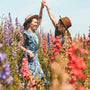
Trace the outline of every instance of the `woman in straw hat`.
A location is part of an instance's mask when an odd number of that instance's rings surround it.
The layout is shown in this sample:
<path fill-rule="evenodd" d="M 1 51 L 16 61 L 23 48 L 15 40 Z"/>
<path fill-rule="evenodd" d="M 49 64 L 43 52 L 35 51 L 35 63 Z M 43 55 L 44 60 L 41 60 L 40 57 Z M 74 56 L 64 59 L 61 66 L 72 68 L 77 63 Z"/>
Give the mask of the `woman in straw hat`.
<path fill-rule="evenodd" d="M 59 21 L 57 22 L 59 23 L 57 23 L 53 14 L 48 6 L 45 1 L 45 0 L 44 1 L 44 5 L 47 9 L 47 11 L 51 21 L 52 21 L 52 23 L 55 28 L 55 37 L 58 36 L 60 37 L 61 44 L 65 43 L 64 42 L 64 38 L 66 30 L 67 32 L 67 36 L 71 39 L 72 39 L 69 31 L 68 30 L 69 26 L 70 28 L 72 24 L 71 23 L 70 19 L 67 17 L 65 17 L 61 18 L 61 15 Z"/>
<path fill-rule="evenodd" d="M 42 20 L 42 12 L 44 7 L 43 2 L 42 0 L 41 7 L 39 15 L 28 15 L 25 19 L 25 21 L 23 25 L 25 30 L 23 36 L 24 41 L 25 43 L 23 47 L 21 43 L 22 40 L 20 41 L 18 45 L 19 45 L 19 46 L 23 51 L 27 52 L 28 62 L 28 67 L 31 72 L 32 72 L 34 78 L 35 77 L 40 75 L 42 80 L 44 78 L 44 74 L 42 68 L 41 69 L 40 64 L 38 58 L 38 37 L 36 31 L 40 24 Z"/>

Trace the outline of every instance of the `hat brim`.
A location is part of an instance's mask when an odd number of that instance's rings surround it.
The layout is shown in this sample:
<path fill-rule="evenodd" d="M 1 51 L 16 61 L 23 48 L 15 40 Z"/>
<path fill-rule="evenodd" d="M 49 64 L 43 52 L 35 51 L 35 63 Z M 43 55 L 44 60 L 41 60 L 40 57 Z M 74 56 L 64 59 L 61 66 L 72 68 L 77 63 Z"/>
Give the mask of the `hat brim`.
<path fill-rule="evenodd" d="M 62 18 L 63 17 L 59 16 L 61 21 L 62 21 L 63 24 L 66 29 L 67 31 L 67 28 L 64 23 L 63 23 Z"/>
<path fill-rule="evenodd" d="M 27 26 L 26 25 L 30 20 L 34 18 L 39 19 L 39 16 L 38 15 L 34 15 L 32 16 L 25 21 L 23 25 L 23 26 Z"/>

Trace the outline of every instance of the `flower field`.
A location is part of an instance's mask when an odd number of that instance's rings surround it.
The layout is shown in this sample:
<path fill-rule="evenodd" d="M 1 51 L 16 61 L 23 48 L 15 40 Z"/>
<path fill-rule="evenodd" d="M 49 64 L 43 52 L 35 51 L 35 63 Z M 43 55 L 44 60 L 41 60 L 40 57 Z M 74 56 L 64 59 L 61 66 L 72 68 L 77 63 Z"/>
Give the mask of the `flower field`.
<path fill-rule="evenodd" d="M 24 54 L 28 54 L 19 49 L 18 44 L 18 43 L 22 37 L 24 30 L 23 26 L 20 24 L 18 18 L 15 19 L 15 24 L 12 23 L 12 20 L 10 12 L 9 15 L 7 17 L 3 17 L 1 18 L 0 31 L 0 90 L 90 90 L 90 26 L 89 28 L 89 32 L 87 37 L 84 33 L 82 36 L 79 35 L 72 39 L 74 40 L 70 41 L 67 36 L 65 36 L 65 42 L 62 46 L 61 43 L 59 40 L 59 37 L 54 38 L 51 32 L 49 33 L 44 33 L 41 27 L 39 31 L 38 32 L 39 43 L 38 46 L 38 57 L 42 68 L 45 74 L 45 78 L 47 79 L 47 83 L 46 84 L 38 77 L 34 79 L 32 76 L 32 73 L 28 70 L 27 61 L 27 57 L 22 58 Z M 22 43 L 23 45 L 23 41 L 22 39 Z"/>

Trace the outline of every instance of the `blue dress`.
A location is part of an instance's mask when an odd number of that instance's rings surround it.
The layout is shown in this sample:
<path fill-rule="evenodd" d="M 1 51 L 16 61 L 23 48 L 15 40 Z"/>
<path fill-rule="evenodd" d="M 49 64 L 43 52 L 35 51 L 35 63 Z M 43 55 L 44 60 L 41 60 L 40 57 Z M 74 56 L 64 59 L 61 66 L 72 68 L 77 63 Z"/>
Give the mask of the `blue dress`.
<path fill-rule="evenodd" d="M 27 53 L 28 61 L 28 67 L 30 71 L 31 69 L 33 76 L 34 77 L 35 77 L 39 75 L 41 76 L 41 79 L 45 76 L 43 71 L 41 67 L 40 68 L 40 64 L 38 58 L 38 37 L 35 29 L 33 32 L 35 34 L 35 38 L 33 35 L 29 30 L 25 30 L 23 35 L 25 35 L 26 33 L 27 36 L 25 40 L 25 48 L 32 51 L 34 54 L 34 58 L 31 59 L 29 55 Z"/>

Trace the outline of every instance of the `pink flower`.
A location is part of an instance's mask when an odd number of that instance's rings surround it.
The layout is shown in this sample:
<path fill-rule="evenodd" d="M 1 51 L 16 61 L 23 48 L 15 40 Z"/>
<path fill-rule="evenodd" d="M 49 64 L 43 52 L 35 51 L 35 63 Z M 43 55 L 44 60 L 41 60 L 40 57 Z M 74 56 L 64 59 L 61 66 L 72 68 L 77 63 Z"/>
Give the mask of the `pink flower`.
<path fill-rule="evenodd" d="M 48 60 L 47 63 L 48 64 L 51 62 Z"/>
<path fill-rule="evenodd" d="M 84 86 L 81 86 L 76 89 L 77 90 L 86 90 Z"/>
<path fill-rule="evenodd" d="M 34 85 L 35 85 L 35 80 L 31 80 L 31 84 Z"/>
<path fill-rule="evenodd" d="M 30 89 L 29 87 L 29 90 L 33 90 L 35 89 L 31 87 Z"/>
<path fill-rule="evenodd" d="M 29 79 L 29 71 L 27 62 L 27 58 L 23 58 L 22 61 L 22 71 L 23 75 L 21 75 L 25 78 L 23 79 Z"/>
<path fill-rule="evenodd" d="M 89 56 L 86 58 L 90 60 L 90 56 Z"/>

